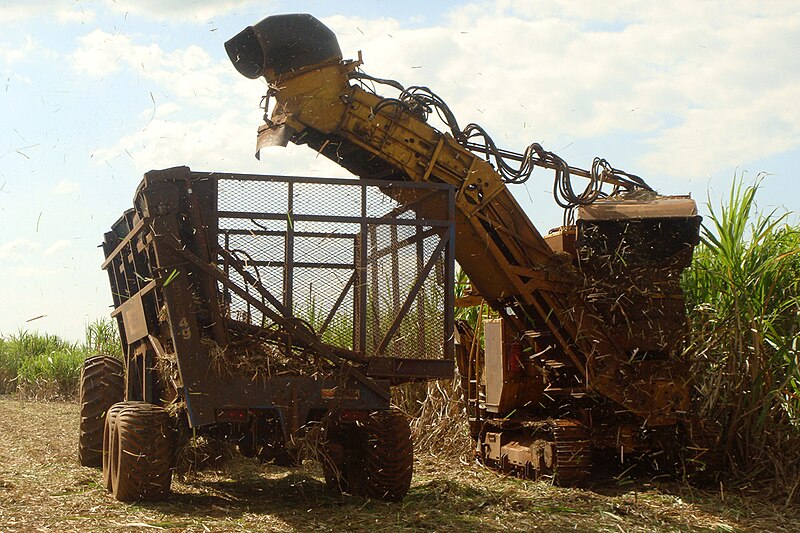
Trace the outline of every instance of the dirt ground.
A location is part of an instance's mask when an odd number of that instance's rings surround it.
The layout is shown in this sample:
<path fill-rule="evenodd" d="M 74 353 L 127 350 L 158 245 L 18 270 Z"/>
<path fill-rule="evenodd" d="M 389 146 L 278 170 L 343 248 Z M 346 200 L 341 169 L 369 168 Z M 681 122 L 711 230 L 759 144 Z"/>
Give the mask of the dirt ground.
<path fill-rule="evenodd" d="M 738 494 L 701 492 L 678 483 L 607 482 L 589 489 L 565 489 L 503 476 L 458 460 L 445 461 L 428 456 L 417 458 L 411 491 L 402 504 L 392 504 L 330 494 L 325 489 L 320 468 L 312 460 L 295 469 L 266 466 L 244 459 L 234 459 L 218 469 L 195 474 L 191 478 L 173 482 L 173 496 L 163 503 L 124 504 L 116 501 L 101 486 L 101 471 L 78 466 L 76 456 L 78 406 L 74 403 L 41 403 L 0 397 L 0 531 L 312 531 L 396 531 L 401 530 L 490 531 L 797 531 L 797 509 L 785 508 Z"/>

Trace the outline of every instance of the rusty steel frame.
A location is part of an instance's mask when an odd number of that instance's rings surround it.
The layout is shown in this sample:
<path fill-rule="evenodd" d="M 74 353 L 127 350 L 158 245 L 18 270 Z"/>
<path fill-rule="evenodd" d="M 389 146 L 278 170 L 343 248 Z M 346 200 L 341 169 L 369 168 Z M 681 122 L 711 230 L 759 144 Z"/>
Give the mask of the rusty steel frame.
<path fill-rule="evenodd" d="M 105 236 L 103 247 L 106 258 L 102 266 L 108 273 L 116 318 L 125 352 L 128 381 L 127 398 L 162 403 L 165 376 L 159 376 L 155 361 L 172 352 L 177 362 L 179 377 L 175 392 L 184 399 L 191 428 L 213 424 L 217 411 L 233 406 L 277 409 L 286 432 L 298 429 L 312 409 L 330 408 L 332 398 L 339 408 L 367 410 L 386 409 L 389 405 L 389 386 L 403 382 L 453 377 L 454 189 L 440 184 L 391 184 L 358 180 L 191 172 L 187 167 L 148 172 L 137 191 L 134 210 L 128 210 Z M 398 250 L 386 247 L 368 255 L 365 235 L 374 224 L 417 226 L 415 238 L 405 239 L 405 246 L 420 246 L 424 238 L 439 234 L 440 242 L 423 268 L 375 353 L 365 353 L 367 330 L 361 327 L 353 349 L 322 342 L 320 335 L 292 315 L 292 279 L 295 267 L 345 268 L 354 270 L 324 320 L 324 332 L 350 290 L 360 302 L 366 301 L 367 285 L 359 282 L 370 262 Z M 337 184 L 361 188 L 359 217 L 293 214 L 290 199 L 287 232 L 262 230 L 260 234 L 285 238 L 284 283 L 282 299 L 275 296 L 230 252 L 220 245 L 241 229 L 226 233 L 218 227 L 220 219 L 277 219 L 276 214 L 217 209 L 218 183 L 222 180 L 286 182 L 291 199 L 294 184 Z M 337 374 L 320 377 L 305 375 L 277 376 L 258 382 L 245 376 L 220 376 L 210 371 L 212 360 L 207 341 L 225 349 L 232 329 L 282 344 L 290 357 L 295 349 L 313 353 L 338 365 Z M 440 359 L 387 357 L 382 354 L 404 314 L 411 305 L 437 258 L 444 261 L 444 316 Z M 359 234 L 333 236 L 354 242 L 359 260 L 348 263 L 296 262 L 293 254 L 295 238 L 306 235 L 332 237 L 331 233 L 294 231 L 294 224 L 302 221 L 355 223 L 361 230 Z M 366 199 L 368 187 L 443 195 L 447 208 L 440 219 L 397 218 L 406 208 L 383 217 L 368 216 Z M 222 292 L 233 293 L 279 326 L 278 332 L 231 320 L 224 313 Z M 360 325 L 366 322 L 366 305 L 353 305 Z M 344 391 L 342 397 L 323 398 L 322 390 Z M 233 272 L 242 277 L 244 288 L 232 280 Z M 263 260 L 254 266 L 277 266 Z"/>

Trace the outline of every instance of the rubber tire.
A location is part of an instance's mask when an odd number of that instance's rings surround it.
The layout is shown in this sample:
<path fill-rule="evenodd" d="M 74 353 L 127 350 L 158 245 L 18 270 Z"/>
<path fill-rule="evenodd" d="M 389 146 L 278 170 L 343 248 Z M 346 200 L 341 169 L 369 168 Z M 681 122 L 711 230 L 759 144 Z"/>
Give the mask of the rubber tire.
<path fill-rule="evenodd" d="M 111 468 L 112 491 L 115 498 L 120 501 L 161 500 L 169 495 L 171 480 L 176 436 L 173 422 L 167 412 L 161 407 L 145 403 L 138 403 L 126 407 L 119 411 L 111 431 L 112 439 L 110 460 Z"/>
<path fill-rule="evenodd" d="M 353 493 L 361 496 L 389 501 L 401 501 L 409 490 L 413 473 L 413 446 L 408 419 L 401 411 L 391 410 L 374 412 L 356 434 L 359 449 L 361 453 L 361 469 L 351 472 L 350 486 Z"/>
<path fill-rule="evenodd" d="M 115 429 L 116 419 L 120 411 L 126 407 L 144 402 L 128 401 L 116 403 L 109 408 L 106 414 L 105 420 L 103 440 L 102 468 L 103 476 L 103 484 L 110 493 L 112 490 L 112 467 L 111 458 L 116 453 L 115 438 Z"/>
<path fill-rule="evenodd" d="M 413 445 L 408 420 L 401 412 L 394 410 L 372 412 L 363 424 L 336 427 L 331 433 L 326 455 L 322 460 L 323 470 L 328 487 L 336 491 L 347 492 L 364 497 L 389 501 L 401 501 L 409 490 L 413 473 Z"/>
<path fill-rule="evenodd" d="M 105 355 L 100 355 L 85 359 L 81 370 L 79 395 L 80 411 L 78 458 L 81 465 L 91 467 L 102 467 L 104 430 L 106 413 L 111 406 L 124 399 L 124 373 L 122 361 L 114 357 Z"/>

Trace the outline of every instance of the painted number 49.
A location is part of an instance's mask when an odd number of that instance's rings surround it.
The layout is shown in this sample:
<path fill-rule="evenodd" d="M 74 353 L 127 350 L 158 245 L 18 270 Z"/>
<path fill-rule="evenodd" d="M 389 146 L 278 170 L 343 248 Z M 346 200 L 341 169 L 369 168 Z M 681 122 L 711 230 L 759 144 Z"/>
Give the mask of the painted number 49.
<path fill-rule="evenodd" d="M 192 337 L 192 333 L 187 319 L 184 315 L 179 322 L 180 330 L 180 335 L 184 340 L 188 340 Z"/>

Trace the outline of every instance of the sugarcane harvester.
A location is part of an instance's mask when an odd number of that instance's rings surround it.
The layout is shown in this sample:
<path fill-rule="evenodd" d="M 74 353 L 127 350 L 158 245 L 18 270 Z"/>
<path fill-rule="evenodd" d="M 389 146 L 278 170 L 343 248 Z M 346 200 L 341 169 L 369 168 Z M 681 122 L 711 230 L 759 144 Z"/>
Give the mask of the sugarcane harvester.
<path fill-rule="evenodd" d="M 690 415 L 689 375 L 683 355 L 686 318 L 679 277 L 690 261 L 701 223 L 693 200 L 688 197 L 666 197 L 656 194 L 641 178 L 613 168 L 606 160 L 597 158 L 588 172 L 574 167 L 534 142 L 521 154 L 499 149 L 484 129 L 474 123 L 461 128 L 447 104 L 425 86 L 408 87 L 361 71 L 362 60 L 344 60 L 334 32 L 308 14 L 273 15 L 237 34 L 224 45 L 236 70 L 250 79 L 264 77 L 268 83 L 264 123 L 258 130 L 257 150 L 270 145 L 304 144 L 363 179 L 448 184 L 456 189 L 456 260 L 471 281 L 476 297 L 490 306 L 492 318 L 483 319 L 483 343 L 466 323 L 457 323 L 457 359 L 478 455 L 487 465 L 533 477 L 552 476 L 563 484 L 587 478 L 593 460 L 610 454 L 618 460 L 648 453 L 666 461 L 673 443 L 689 443 L 697 425 Z M 525 182 L 538 167 L 555 173 L 554 198 L 565 210 L 565 225 L 543 236 L 513 197 L 507 185 Z M 570 179 L 577 176 L 588 181 L 584 190 L 575 193 Z M 444 124 L 443 132 L 428 122 L 434 112 Z M 377 93 L 378 85 L 395 92 L 393 97 Z"/>

